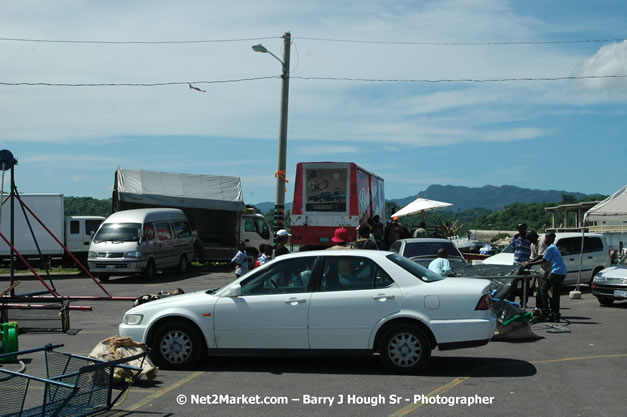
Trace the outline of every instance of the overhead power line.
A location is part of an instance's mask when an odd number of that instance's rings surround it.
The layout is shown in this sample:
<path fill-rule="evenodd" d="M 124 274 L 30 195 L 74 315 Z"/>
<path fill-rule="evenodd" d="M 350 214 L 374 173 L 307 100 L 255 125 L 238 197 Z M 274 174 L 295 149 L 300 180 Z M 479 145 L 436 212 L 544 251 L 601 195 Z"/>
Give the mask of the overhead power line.
<path fill-rule="evenodd" d="M 273 36 L 271 37 L 237 38 L 233 39 L 219 39 L 197 40 L 175 40 L 153 41 L 117 41 L 95 40 L 64 40 L 42 39 L 18 38 L 0 37 L 0 41 L 28 42 L 43 43 L 63 43 L 86 44 L 189 44 L 212 43 L 236 42 L 266 40 L 271 39 L 280 39 L 282 36 Z"/>
<path fill-rule="evenodd" d="M 398 83 L 483 83 L 506 82 L 527 82 L 556 81 L 590 79 L 622 79 L 627 78 L 627 75 L 591 75 L 587 76 L 540 77 L 501 78 L 485 79 L 464 78 L 460 79 L 392 79 L 370 78 L 299 76 L 291 76 L 290 79 L 295 79 L 313 81 L 340 81 L 363 82 Z M 55 87 L 157 87 L 177 85 L 181 85 L 218 84 L 244 82 L 269 79 L 279 79 L 282 77 L 278 76 L 267 76 L 235 79 L 221 80 L 179 81 L 152 83 L 61 83 L 39 82 L 0 82 L 0 86 L 32 86 Z"/>
<path fill-rule="evenodd" d="M 400 45 L 416 45 L 469 46 L 492 45 L 527 45 L 560 44 L 599 43 L 620 42 L 627 40 L 627 38 L 601 39 L 565 40 L 514 41 L 459 42 L 443 41 L 398 41 L 376 40 L 342 39 L 311 37 L 295 37 L 293 39 L 325 42 L 350 43 Z M 175 40 L 149 41 L 140 41 L 124 40 L 120 41 L 100 40 L 47 39 L 0 37 L 0 41 L 47 43 L 101 44 L 140 44 L 144 45 L 155 44 L 192 44 L 213 43 L 236 42 L 255 41 L 273 39 L 281 39 L 281 36 L 267 36 L 265 37 L 237 38 L 231 39 L 209 39 Z"/>
<path fill-rule="evenodd" d="M 566 44 L 589 43 L 598 43 L 619 42 L 627 40 L 627 38 L 605 39 L 568 40 L 540 41 L 497 41 L 475 42 L 460 42 L 438 41 L 390 41 L 368 40 L 344 39 L 321 38 L 309 37 L 295 37 L 293 39 L 329 42 L 344 43 L 380 44 L 399 45 L 428 45 L 459 46 L 502 45 L 530 45 L 553 44 Z"/>
<path fill-rule="evenodd" d="M 390 79 L 368 78 L 334 77 L 314 77 L 294 76 L 290 77 L 291 79 L 314 80 L 341 81 L 379 82 L 398 83 L 465 83 L 469 82 L 480 83 L 503 82 L 538 81 L 557 81 L 568 80 L 591 79 L 623 78 L 627 78 L 627 75 L 592 75 L 588 76 L 572 76 L 550 77 L 531 77 L 509 78 L 477 79 L 470 78 L 460 79 Z"/>
<path fill-rule="evenodd" d="M 56 87 L 157 87 L 177 85 L 212 84 L 232 83 L 270 79 L 280 79 L 280 76 L 265 76 L 263 77 L 256 77 L 235 79 L 219 80 L 184 81 L 179 81 L 152 83 L 61 83 L 39 82 L 0 82 L 0 85 L 9 86 L 33 86 Z"/>

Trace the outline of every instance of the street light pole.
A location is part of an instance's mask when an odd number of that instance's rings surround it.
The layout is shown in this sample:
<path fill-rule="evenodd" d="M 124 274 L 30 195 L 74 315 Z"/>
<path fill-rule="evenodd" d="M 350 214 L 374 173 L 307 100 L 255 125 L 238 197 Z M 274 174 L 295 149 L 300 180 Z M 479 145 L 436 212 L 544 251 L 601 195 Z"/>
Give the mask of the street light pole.
<path fill-rule="evenodd" d="M 283 36 L 284 43 L 283 52 L 283 61 L 260 44 L 252 47 L 253 50 L 257 52 L 268 53 L 276 59 L 282 64 L 282 75 L 281 104 L 279 134 L 278 155 L 278 168 L 275 174 L 277 181 L 276 186 L 275 205 L 274 232 L 284 228 L 285 218 L 286 169 L 287 137 L 288 113 L 290 56 L 291 38 L 290 32 L 286 32 Z"/>
<path fill-rule="evenodd" d="M 283 65 L 281 99 L 280 127 L 279 134 L 278 157 L 278 169 L 276 175 L 277 181 L 275 211 L 275 232 L 280 229 L 284 229 L 285 211 L 286 175 L 287 129 L 288 123 L 289 76 L 290 60 L 291 33 L 287 32 L 283 36 L 284 42 Z"/>

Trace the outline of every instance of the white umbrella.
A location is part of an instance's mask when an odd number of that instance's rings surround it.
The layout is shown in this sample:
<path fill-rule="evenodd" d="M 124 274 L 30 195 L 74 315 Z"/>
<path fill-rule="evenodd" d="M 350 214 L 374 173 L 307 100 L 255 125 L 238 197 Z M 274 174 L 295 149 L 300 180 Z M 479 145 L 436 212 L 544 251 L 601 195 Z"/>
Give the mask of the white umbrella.
<path fill-rule="evenodd" d="M 422 212 L 424 216 L 424 212 L 430 210 L 438 208 L 447 207 L 453 205 L 450 203 L 442 202 L 418 197 L 418 198 L 392 215 L 392 217 L 398 217 L 405 216 L 421 212 Z"/>

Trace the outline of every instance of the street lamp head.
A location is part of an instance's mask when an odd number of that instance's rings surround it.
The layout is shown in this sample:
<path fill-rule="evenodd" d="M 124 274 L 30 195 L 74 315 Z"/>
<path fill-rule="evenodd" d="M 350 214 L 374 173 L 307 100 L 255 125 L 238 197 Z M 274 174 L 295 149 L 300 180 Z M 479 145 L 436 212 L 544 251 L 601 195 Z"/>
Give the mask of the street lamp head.
<path fill-rule="evenodd" d="M 258 45 L 253 45 L 252 48 L 255 52 L 266 53 L 269 51 L 261 44 L 256 44 Z"/>

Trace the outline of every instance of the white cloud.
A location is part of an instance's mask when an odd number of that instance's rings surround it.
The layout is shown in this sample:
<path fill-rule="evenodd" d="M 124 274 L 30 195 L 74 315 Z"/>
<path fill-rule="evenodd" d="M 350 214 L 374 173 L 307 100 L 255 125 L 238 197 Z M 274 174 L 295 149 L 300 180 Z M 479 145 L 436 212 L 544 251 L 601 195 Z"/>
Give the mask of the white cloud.
<path fill-rule="evenodd" d="M 112 2 L 26 0 L 1 3 L 0 16 L 4 36 L 50 39 L 147 40 L 225 39 L 270 36 L 276 38 L 254 41 L 184 45 L 92 45 L 3 42 L 0 51 L 0 81 L 93 82 L 146 82 L 219 80 L 280 74 L 280 65 L 269 55 L 254 53 L 249 46 L 260 42 L 280 57 L 283 31 L 291 30 L 294 37 L 292 52 L 292 75 L 411 79 L 488 78 L 568 75 L 586 56 L 580 50 L 556 45 L 477 46 L 367 44 L 311 41 L 300 36 L 398 41 L 446 42 L 542 39 L 543 31 L 554 30 L 552 23 L 516 12 L 514 3 L 503 0 L 472 1 L 456 0 L 393 3 L 371 0 L 316 3 L 269 1 L 214 2 L 190 1 L 173 3 L 165 0 Z M 567 83 L 436 84 L 291 80 L 288 132 L 289 140 L 342 142 L 341 146 L 303 148 L 303 154 L 359 153 L 355 142 L 380 142 L 394 150 L 402 146 L 440 146 L 467 142 L 524 140 L 547 134 L 530 119 L 537 117 L 537 104 L 566 106 L 605 103 L 617 100 L 591 91 L 584 95 Z M 119 136 L 206 136 L 276 140 L 280 107 L 280 79 L 227 84 L 196 85 L 208 92 L 191 91 L 187 86 L 149 87 L 1 87 L 0 110 L 3 115 L 0 139 L 68 144 L 77 141 L 112 141 Z M 580 68 L 581 73 L 626 71 L 625 43 L 604 46 Z M 597 90 L 608 90 L 622 81 L 613 80 L 590 83 Z M 494 122 L 516 127 L 495 129 Z"/>
<path fill-rule="evenodd" d="M 602 76 L 627 75 L 627 40 L 619 43 L 611 43 L 600 48 L 595 55 L 586 60 L 574 70 L 574 75 L 581 76 Z M 602 79 L 586 79 L 579 82 L 583 87 L 589 90 L 627 93 L 627 78 L 604 78 Z"/>

